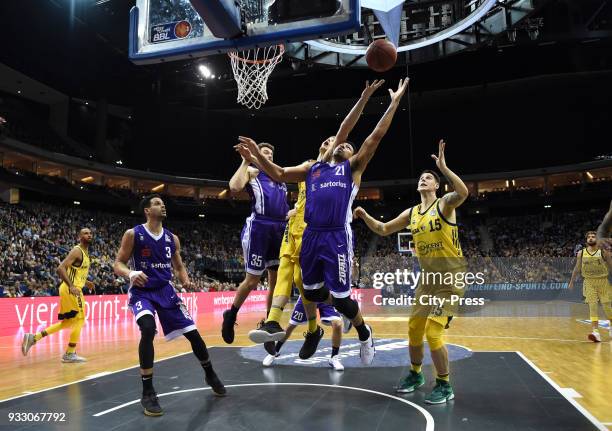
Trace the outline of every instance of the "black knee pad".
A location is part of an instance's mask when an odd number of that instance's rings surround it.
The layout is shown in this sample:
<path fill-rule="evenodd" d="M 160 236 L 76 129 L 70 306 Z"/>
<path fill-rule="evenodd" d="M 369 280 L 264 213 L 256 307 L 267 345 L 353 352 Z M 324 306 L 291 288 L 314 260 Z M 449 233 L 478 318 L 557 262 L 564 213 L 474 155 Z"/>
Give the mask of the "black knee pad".
<path fill-rule="evenodd" d="M 140 317 L 137 321 L 139 327 L 141 332 L 141 337 L 145 339 L 153 339 L 156 333 L 156 323 L 154 317 L 151 315 L 147 314 Z"/>
<path fill-rule="evenodd" d="M 309 290 L 311 289 L 304 289 L 304 298 L 309 301 L 319 303 L 324 302 L 328 299 L 329 295 L 329 289 L 325 286 L 317 289 Z"/>
<path fill-rule="evenodd" d="M 336 310 L 351 320 L 355 318 L 359 311 L 359 307 L 356 301 L 349 297 L 339 298 L 333 297 L 332 303 Z"/>

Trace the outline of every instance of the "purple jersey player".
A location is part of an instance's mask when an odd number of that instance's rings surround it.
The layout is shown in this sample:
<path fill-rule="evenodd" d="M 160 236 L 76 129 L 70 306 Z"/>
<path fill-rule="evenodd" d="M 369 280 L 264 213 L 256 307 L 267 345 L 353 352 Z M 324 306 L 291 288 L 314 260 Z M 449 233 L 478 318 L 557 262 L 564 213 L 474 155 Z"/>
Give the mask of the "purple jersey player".
<path fill-rule="evenodd" d="M 320 303 L 315 306 L 318 310 L 322 324 L 332 327 L 332 346 L 328 363 L 330 367 L 337 371 L 343 371 L 344 369 L 339 353 L 342 340 L 342 332 L 347 333 L 350 329 L 350 323 L 346 326 L 342 317 L 332 305 L 324 303 Z M 281 348 L 285 342 L 289 339 L 293 331 L 297 326 L 306 324 L 308 319 L 305 307 L 301 297 L 300 297 L 293 308 L 289 322 L 284 337 L 274 345 L 274 351 L 266 356 L 263 361 L 263 365 L 267 367 L 271 366 L 277 357 L 279 357 Z"/>
<path fill-rule="evenodd" d="M 350 142 L 340 143 L 334 150 L 331 162 L 313 162 L 283 169 L 261 155 L 259 149 L 253 141 L 243 137 L 237 149 L 241 155 L 255 163 L 277 181 L 294 182 L 307 181 L 305 217 L 307 225 L 303 235 L 300 261 L 305 292 L 305 299 L 315 302 L 332 302 L 336 309 L 350 319 L 357 331 L 361 342 L 360 356 L 363 364 L 372 364 L 375 352 L 371 327 L 364 322 L 357 303 L 351 298 L 352 234 L 350 223 L 352 219 L 351 206 L 360 184 L 362 175 L 364 171 L 389 127 L 408 84 L 408 79 L 400 80 L 397 91 L 389 89 L 391 103 L 374 130 L 365 141 L 356 154 Z M 305 343 L 318 342 L 317 337 L 311 340 L 307 337 Z"/>
<path fill-rule="evenodd" d="M 180 254 L 180 243 L 178 237 L 162 226 L 162 222 L 166 215 L 165 205 L 157 194 L 143 198 L 140 209 L 144 212 L 147 222 L 125 232 L 114 265 L 114 271 L 116 275 L 130 280 L 129 294 L 129 305 L 142 334 L 139 345 L 140 370 L 143 387 L 141 403 L 147 416 L 159 416 L 163 414 L 153 387 L 152 380 L 154 356 L 153 340 L 156 333 L 156 323 L 153 317 L 157 314 L 167 341 L 182 335 L 190 341 L 194 353 L 200 362 L 205 372 L 205 380 L 212 388 L 214 395 L 224 396 L 227 391 L 213 370 L 207 348 L 182 300 L 176 293 L 171 281 L 174 270 L 183 287 L 188 288 L 191 284 Z"/>
<path fill-rule="evenodd" d="M 289 208 L 287 200 L 287 188 L 284 183 L 275 181 L 264 172 L 250 165 L 248 161 L 243 158 L 242 163 L 229 182 L 230 190 L 234 193 L 241 192 L 245 187 L 251 198 L 251 215 L 247 218 L 241 234 L 241 239 L 245 264 L 245 278 L 238 287 L 232 307 L 223 313 L 222 337 L 226 343 L 231 344 L 234 340 L 234 327 L 238 311 L 252 290 L 256 289 L 264 271 L 268 269 L 268 284 L 269 288 L 266 308 L 270 309 L 274 287 L 276 283 L 279 254 Z M 258 149 L 265 158 L 273 160 L 274 148 L 271 144 L 261 143 Z"/>

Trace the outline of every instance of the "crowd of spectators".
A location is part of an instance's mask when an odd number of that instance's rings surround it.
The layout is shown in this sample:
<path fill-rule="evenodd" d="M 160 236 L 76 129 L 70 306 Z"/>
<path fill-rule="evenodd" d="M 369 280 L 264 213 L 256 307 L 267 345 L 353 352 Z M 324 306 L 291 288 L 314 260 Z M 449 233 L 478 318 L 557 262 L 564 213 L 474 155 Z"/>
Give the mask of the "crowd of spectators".
<path fill-rule="evenodd" d="M 127 228 L 142 222 L 141 218 L 41 203 L 29 203 L 16 205 L 0 204 L 0 296 L 11 297 L 56 295 L 60 283 L 56 268 L 77 240 L 78 228 L 85 226 L 90 227 L 95 235 L 90 251 L 92 263 L 88 277 L 96 288 L 85 290 L 85 294 L 113 294 L 126 293 L 126 281 L 115 276 L 112 269 L 113 260 L 123 233 Z M 566 281 L 571 271 L 576 253 L 584 242 L 584 232 L 595 229 L 601 218 L 602 211 L 553 212 L 545 211 L 538 215 L 490 217 L 484 221 L 467 218 L 460 226 L 460 239 L 472 271 L 486 272 L 488 282 L 502 283 L 511 282 Z M 240 241 L 241 222 L 197 221 L 168 221 L 167 226 L 181 238 L 183 255 L 192 283 L 190 290 L 201 292 L 234 290 L 244 275 L 244 265 Z M 398 253 L 396 235 L 375 239 L 373 235 L 361 222 L 353 223 L 356 261 L 353 280 L 360 287 L 372 287 L 374 273 L 416 268 L 416 259 L 405 253 Z M 490 236 L 488 250 L 484 250 L 480 234 L 483 228 Z M 187 290 L 175 280 L 178 290 Z"/>
<path fill-rule="evenodd" d="M 574 257 L 584 244 L 584 235 L 587 231 L 595 229 L 601 221 L 604 210 L 582 211 L 552 211 L 545 209 L 542 213 L 535 215 L 492 217 L 486 219 L 466 217 L 459 225 L 460 241 L 463 253 L 467 258 L 469 272 L 484 272 L 485 283 L 522 283 L 545 282 L 568 282 L 575 261 Z M 361 287 L 372 286 L 374 274 L 392 272 L 405 268 L 409 270 L 418 268 L 418 262 L 408 253 L 398 253 L 397 235 L 379 238 L 374 252 L 360 260 L 359 283 Z M 481 228 L 488 232 L 490 244 L 485 245 L 481 237 Z"/>
<path fill-rule="evenodd" d="M 126 280 L 114 276 L 112 264 L 123 233 L 127 228 L 142 222 L 140 218 L 124 216 L 45 204 L 14 205 L 0 204 L 0 295 L 11 297 L 56 295 L 60 281 L 55 269 L 77 241 L 79 227 L 90 227 L 95 235 L 90 251 L 91 265 L 88 278 L 95 284 L 95 290 L 85 289 L 84 294 L 113 294 L 126 293 Z M 169 228 L 183 239 L 182 249 L 183 257 L 188 266 L 194 291 L 219 291 L 236 289 L 236 284 L 227 281 L 227 272 L 242 271 L 242 258 L 239 249 L 240 224 L 182 222 L 169 224 Z"/>

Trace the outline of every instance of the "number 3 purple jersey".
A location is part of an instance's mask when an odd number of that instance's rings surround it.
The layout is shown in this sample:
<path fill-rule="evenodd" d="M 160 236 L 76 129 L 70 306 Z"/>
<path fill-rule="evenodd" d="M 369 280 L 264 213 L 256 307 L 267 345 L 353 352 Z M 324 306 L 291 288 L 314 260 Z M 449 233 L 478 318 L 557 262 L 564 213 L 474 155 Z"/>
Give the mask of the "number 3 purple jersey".
<path fill-rule="evenodd" d="M 144 287 L 146 289 L 157 289 L 168 285 L 172 277 L 172 258 L 176 249 L 172 233 L 168 230 L 164 228 L 160 235 L 156 236 L 149 232 L 145 225 L 134 226 L 134 246 L 130 266 L 136 271 L 143 271 L 149 279 Z"/>

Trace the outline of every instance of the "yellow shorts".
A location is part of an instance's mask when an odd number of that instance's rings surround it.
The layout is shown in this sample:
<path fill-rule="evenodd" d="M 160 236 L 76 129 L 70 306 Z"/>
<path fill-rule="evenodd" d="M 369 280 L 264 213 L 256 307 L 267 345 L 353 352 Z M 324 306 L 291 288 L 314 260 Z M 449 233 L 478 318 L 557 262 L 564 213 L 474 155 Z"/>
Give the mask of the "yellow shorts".
<path fill-rule="evenodd" d="M 295 234 L 289 231 L 289 226 L 287 226 L 284 233 L 279 255 L 280 258 L 287 257 L 291 259 L 295 263 L 299 263 L 299 257 L 301 250 L 302 240 L 302 236 L 303 230 L 300 230 L 298 234 Z"/>
<path fill-rule="evenodd" d="M 429 280 L 421 280 L 415 291 L 415 304 L 412 308 L 411 317 L 424 317 L 437 322 L 447 327 L 453 316 L 457 313 L 458 305 L 450 302 L 452 296 L 456 295 L 462 298 L 465 293 L 465 289 L 456 288 L 452 283 L 445 283 L 444 275 L 449 273 L 454 274 L 458 272 L 465 272 L 466 267 L 460 267 L 441 272 L 442 277 L 437 279 L 433 277 Z M 435 273 L 429 273 L 430 276 Z"/>
<path fill-rule="evenodd" d="M 60 302 L 60 310 L 58 316 L 58 320 L 65 320 L 74 318 L 81 319 L 85 318 L 84 306 L 85 302 L 82 289 L 78 288 L 79 292 L 78 296 L 71 294 L 68 287 L 65 283 L 62 283 L 59 288 Z"/>
<path fill-rule="evenodd" d="M 607 278 L 585 278 L 583 282 L 583 295 L 585 298 L 585 303 L 589 304 L 598 302 L 603 303 L 611 302 L 612 298 L 612 288 Z"/>

